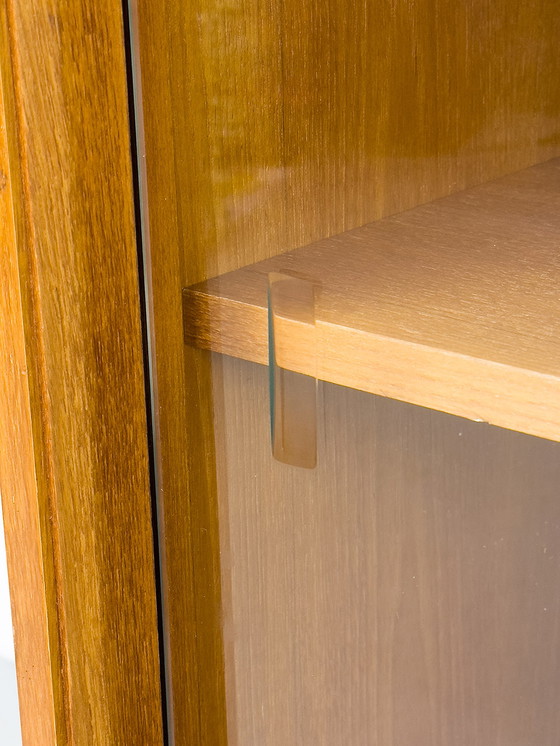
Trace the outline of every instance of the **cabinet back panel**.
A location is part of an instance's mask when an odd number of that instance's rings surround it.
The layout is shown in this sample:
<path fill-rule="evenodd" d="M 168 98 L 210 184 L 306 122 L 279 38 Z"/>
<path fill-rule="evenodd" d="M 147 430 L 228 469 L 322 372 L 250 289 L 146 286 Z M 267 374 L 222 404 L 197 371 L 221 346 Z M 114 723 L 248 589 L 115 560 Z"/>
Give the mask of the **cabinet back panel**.
<path fill-rule="evenodd" d="M 560 682 L 560 591 L 560 445 L 329 384 L 321 384 L 318 467 L 313 471 L 287 466 L 272 459 L 267 420 L 268 395 L 265 367 L 223 358 L 223 389 L 217 393 L 216 423 L 222 457 L 218 468 L 229 743 L 241 746 L 284 746 L 298 744 L 374 746 L 554 746 L 558 743 Z"/>
<path fill-rule="evenodd" d="M 560 16 L 555 0 L 466 0 L 373 0 L 359 3 L 354 0 L 166 0 L 160 4 L 139 0 L 139 47 L 145 65 L 142 72 L 149 176 L 159 192 L 151 206 L 151 221 L 158 220 L 154 206 L 167 222 L 175 207 L 179 231 L 179 250 L 186 256 L 184 284 L 189 284 L 431 200 L 560 154 L 560 55 Z M 159 203 L 162 187 L 173 202 Z"/>

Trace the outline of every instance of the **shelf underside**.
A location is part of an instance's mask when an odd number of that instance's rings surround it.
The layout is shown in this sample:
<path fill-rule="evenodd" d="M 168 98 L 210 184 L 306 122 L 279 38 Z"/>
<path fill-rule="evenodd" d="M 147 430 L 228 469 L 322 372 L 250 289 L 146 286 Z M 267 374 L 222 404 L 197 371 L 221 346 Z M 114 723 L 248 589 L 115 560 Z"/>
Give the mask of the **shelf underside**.
<path fill-rule="evenodd" d="M 334 383 L 551 439 L 560 441 L 560 158 L 503 178 L 221 276 L 184 290 L 185 337 L 188 344 L 263 364 L 268 363 L 267 275 L 278 272 L 311 280 L 316 288 L 315 327 L 291 321 L 289 333 L 283 334 L 278 351 L 285 367 Z"/>

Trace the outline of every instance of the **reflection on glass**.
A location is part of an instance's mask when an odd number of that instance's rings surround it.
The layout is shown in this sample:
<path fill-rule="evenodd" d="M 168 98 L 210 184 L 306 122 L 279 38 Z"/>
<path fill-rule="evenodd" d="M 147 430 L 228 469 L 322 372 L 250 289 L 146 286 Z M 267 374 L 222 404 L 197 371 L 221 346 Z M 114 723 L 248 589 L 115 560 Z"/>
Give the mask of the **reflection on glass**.
<path fill-rule="evenodd" d="M 294 334 L 303 334 L 310 340 L 307 348 L 313 364 L 315 357 L 315 347 L 314 288 L 312 283 L 306 280 L 278 273 L 269 273 L 268 309 L 269 313 L 269 361 L 270 405 L 272 448 L 274 457 L 281 462 L 306 468 L 316 467 L 317 431 L 316 398 L 317 382 L 315 377 L 289 370 L 289 358 L 284 352 Z"/>

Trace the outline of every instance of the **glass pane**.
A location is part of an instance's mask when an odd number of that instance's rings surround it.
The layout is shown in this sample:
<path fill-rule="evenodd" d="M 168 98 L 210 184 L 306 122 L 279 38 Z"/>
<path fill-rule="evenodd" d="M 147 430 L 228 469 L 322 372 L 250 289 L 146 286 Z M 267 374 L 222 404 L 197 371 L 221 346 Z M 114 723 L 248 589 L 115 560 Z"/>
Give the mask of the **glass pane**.
<path fill-rule="evenodd" d="M 560 13 L 554 2 L 403 0 L 296 2 L 292 0 L 137 0 L 131 6 L 131 34 L 156 453 L 169 720 L 173 743 L 249 746 L 556 746 L 560 729 L 560 594 L 560 315 L 558 238 L 560 234 Z"/>
<path fill-rule="evenodd" d="M 315 468 L 317 455 L 317 426 L 315 344 L 316 337 L 314 296 L 315 290 L 312 282 L 288 275 L 276 273 L 269 273 L 268 300 L 269 389 L 272 451 L 275 458 L 284 463 L 305 468 Z M 305 334 L 308 357 L 305 374 L 290 370 L 290 359 L 285 359 L 284 348 L 289 347 L 294 334 Z"/>

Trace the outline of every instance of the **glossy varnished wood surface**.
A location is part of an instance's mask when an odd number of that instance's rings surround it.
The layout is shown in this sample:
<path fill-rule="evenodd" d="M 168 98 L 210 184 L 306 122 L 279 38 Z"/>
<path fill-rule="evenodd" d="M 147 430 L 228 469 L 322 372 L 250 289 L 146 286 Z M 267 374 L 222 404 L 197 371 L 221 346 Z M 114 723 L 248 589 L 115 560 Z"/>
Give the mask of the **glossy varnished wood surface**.
<path fill-rule="evenodd" d="M 147 0 L 138 0 L 140 49 L 146 122 L 148 175 L 152 179 L 151 214 L 162 209 L 179 227 L 179 249 L 187 258 L 189 284 L 337 233 L 545 160 L 560 153 L 560 108 L 558 44 L 560 21 L 554 0 L 540 0 L 529 7 L 520 0 L 491 0 L 458 4 L 452 0 L 345 2 L 281 2 L 277 0 L 243 0 L 237 3 L 168 0 L 152 8 Z"/>
<path fill-rule="evenodd" d="M 211 370 L 208 353 L 183 346 L 180 293 L 184 287 L 559 155 L 559 17 L 554 0 L 541 0 L 530 6 L 520 0 L 456 3 L 449 0 L 346 2 L 281 2 L 277 0 L 211 0 L 135 0 L 133 4 L 137 99 L 146 242 L 152 298 L 151 320 L 160 503 L 172 719 L 177 744 L 226 744 L 221 616 L 220 569 Z"/>
<path fill-rule="evenodd" d="M 176 163 L 175 149 L 179 144 L 174 135 L 177 93 L 170 85 L 169 57 L 180 53 L 182 38 L 177 35 L 176 14 L 186 12 L 189 6 L 178 3 L 175 8 L 143 2 L 131 13 L 132 41 L 136 64 L 135 75 L 140 181 L 144 215 L 143 234 L 148 292 L 148 309 L 152 358 L 152 387 L 158 481 L 158 503 L 165 633 L 169 728 L 177 745 L 224 746 L 227 742 L 222 631 L 219 550 L 212 384 L 209 353 L 183 345 L 181 278 L 205 276 L 205 251 L 180 251 L 184 234 L 191 230 L 178 219 L 177 205 L 182 193 L 198 215 L 198 189 L 193 193 L 183 191 L 193 176 L 190 165 Z M 197 24 L 191 8 L 190 23 Z M 177 182 L 173 175 L 178 166 Z"/>
<path fill-rule="evenodd" d="M 52 590 L 45 578 L 39 515 L 37 511 L 37 485 L 35 471 L 31 409 L 17 250 L 9 161 L 1 78 L 0 79 L 0 285 L 3 289 L 0 293 L 0 487 L 11 595 L 12 618 L 18 662 L 18 685 L 23 743 L 50 746 L 56 745 L 56 709 L 51 670 L 51 657 L 58 661 L 57 650 L 49 645 L 48 622 L 48 605 L 54 601 Z M 5 17 L 2 15 L 2 30 L 5 31 Z"/>
<path fill-rule="evenodd" d="M 272 459 L 268 421 L 268 381 L 265 367 L 225 357 L 216 363 L 216 430 L 221 448 L 218 462 L 229 738 L 233 746 L 283 746 L 290 744 L 393 746 L 556 746 L 560 722 L 557 704 L 560 694 L 558 577 L 560 572 L 559 444 L 328 384 L 321 384 L 318 461 L 316 470 L 293 468 Z"/>
<path fill-rule="evenodd" d="M 185 334 L 187 343 L 260 363 L 267 363 L 269 337 L 267 307 L 268 275 L 272 272 L 290 273 L 316 284 L 315 326 L 281 318 L 274 323 L 285 327 L 276 344 L 276 358 L 279 366 L 328 381 L 560 441 L 560 306 L 558 297 L 560 218 L 560 161 L 555 159 L 487 184 L 227 274 L 185 290 Z"/>
<path fill-rule="evenodd" d="M 29 461 L 20 463 L 27 483 L 36 480 L 35 502 L 30 506 L 36 523 L 21 540 L 29 543 L 29 562 L 37 561 L 33 542 L 41 544 L 45 590 L 29 600 L 40 619 L 46 599 L 50 648 L 46 651 L 44 638 L 34 637 L 38 664 L 50 654 L 57 744 L 162 744 L 162 722 L 142 351 L 121 2 L 42 2 L 10 0 L 2 5 L 8 19 L 3 74 L 13 88 L 12 104 L 7 119 L 14 145 L 11 156 L 18 168 L 12 173 L 20 282 L 35 473 Z M 48 743 L 54 719 L 43 694 L 42 699 L 22 701 L 24 725 L 31 717 L 45 733 L 44 739 L 26 732 L 26 745 Z M 26 645 L 16 650 L 18 675 L 34 687 L 33 672 L 24 668 Z M 29 444 L 2 443 L 15 461 Z M 13 376 L 22 364 L 20 349 L 8 372 Z M 20 484 L 19 501 L 27 496 Z"/>

